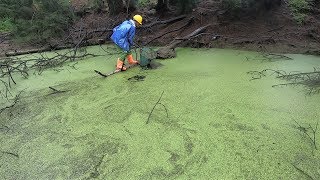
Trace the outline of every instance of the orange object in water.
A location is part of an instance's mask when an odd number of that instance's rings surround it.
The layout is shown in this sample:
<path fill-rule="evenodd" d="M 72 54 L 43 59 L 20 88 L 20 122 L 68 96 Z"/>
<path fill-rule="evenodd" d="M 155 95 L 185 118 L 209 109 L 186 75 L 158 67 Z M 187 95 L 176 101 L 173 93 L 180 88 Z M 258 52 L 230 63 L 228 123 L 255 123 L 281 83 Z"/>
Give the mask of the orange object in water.
<path fill-rule="evenodd" d="M 127 70 L 126 69 L 126 67 L 124 67 L 124 62 L 122 61 L 118 58 L 116 68 L 116 70 L 123 71 Z"/>
<path fill-rule="evenodd" d="M 134 60 L 132 54 L 128 55 L 127 57 L 129 64 L 138 64 L 138 61 Z"/>

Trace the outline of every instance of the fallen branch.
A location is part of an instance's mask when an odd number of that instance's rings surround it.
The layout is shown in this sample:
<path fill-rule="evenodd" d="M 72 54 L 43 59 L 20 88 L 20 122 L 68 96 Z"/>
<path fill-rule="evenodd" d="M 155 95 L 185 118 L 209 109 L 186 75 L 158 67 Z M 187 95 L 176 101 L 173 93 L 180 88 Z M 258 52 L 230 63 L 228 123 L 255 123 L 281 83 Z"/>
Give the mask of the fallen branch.
<path fill-rule="evenodd" d="M 276 74 L 276 78 L 285 79 L 283 80 L 292 81 L 288 83 L 284 83 L 273 85 L 271 86 L 274 87 L 282 86 L 295 85 L 302 85 L 309 90 L 308 95 L 310 95 L 320 93 L 320 71 L 315 68 L 314 67 L 314 72 L 296 73 L 286 73 L 285 71 L 279 70 L 266 69 L 261 71 L 250 71 L 246 73 L 251 75 L 252 76 L 251 80 L 261 79 L 261 78 L 266 76 L 269 75 L 268 72 L 272 72 L 270 75 Z"/>
<path fill-rule="evenodd" d="M 13 156 L 17 158 L 19 158 L 19 155 L 14 153 L 4 151 L 0 151 L 0 152 L 4 154 L 8 154 Z"/>
<path fill-rule="evenodd" d="M 0 131 L 1 130 L 7 129 L 6 130 L 7 133 L 10 129 L 8 126 L 2 125 L 2 127 L 0 127 Z"/>
<path fill-rule="evenodd" d="M 70 48 L 73 46 L 57 46 L 55 47 L 50 46 L 46 47 L 37 49 L 33 49 L 29 50 L 20 51 L 6 52 L 5 54 L 7 57 L 14 56 L 29 54 L 36 53 L 46 52 L 49 51 L 58 50 Z"/>
<path fill-rule="evenodd" d="M 284 60 L 292 60 L 294 59 L 287 56 L 279 54 L 269 53 L 266 54 L 263 54 L 263 57 L 270 61 L 273 60 L 277 59 Z"/>
<path fill-rule="evenodd" d="M 154 38 L 150 40 L 146 43 L 143 45 L 145 46 L 152 42 L 153 41 L 166 35 L 173 32 L 178 31 L 184 28 L 192 23 L 194 18 L 193 17 L 189 19 L 189 21 L 182 26 L 178 28 L 171 30 L 160 35 L 155 37 L 156 38 Z"/>
<path fill-rule="evenodd" d="M 1 109 L 0 110 L 0 115 L 4 110 L 8 109 L 13 108 L 19 100 L 20 98 L 20 96 L 23 91 L 20 91 L 18 95 L 17 94 L 15 98 L 14 99 L 14 100 L 12 104 Z"/>
<path fill-rule="evenodd" d="M 312 180 L 315 180 L 313 177 L 303 170 L 292 163 L 293 167 L 301 173 L 307 177 Z"/>
<path fill-rule="evenodd" d="M 53 57 L 50 58 L 46 57 L 42 54 L 40 54 L 41 57 L 37 59 L 34 60 L 36 61 L 32 66 L 31 64 L 30 68 L 34 68 L 38 69 L 39 73 L 37 74 L 40 74 L 46 69 L 60 66 L 64 63 L 68 61 L 74 61 L 77 59 L 81 59 L 90 56 L 95 57 L 100 55 L 96 55 L 88 53 L 85 52 L 85 53 L 81 55 L 77 55 L 77 51 L 80 49 L 75 49 L 75 50 L 67 52 L 63 54 L 56 53 L 57 55 Z M 73 55 L 68 55 L 68 54 L 72 54 Z"/>
<path fill-rule="evenodd" d="M 53 90 L 53 92 L 47 95 L 49 95 L 61 93 L 68 92 L 68 90 L 61 90 L 63 91 L 59 90 L 58 90 L 52 87 L 48 87 L 52 90 Z"/>
<path fill-rule="evenodd" d="M 301 82 L 293 82 L 291 83 L 285 83 L 272 85 L 272 87 L 284 86 L 293 85 L 303 85 L 303 83 Z"/>
<path fill-rule="evenodd" d="M 208 27 L 212 25 L 213 24 L 208 24 L 208 25 L 201 27 L 195 30 L 191 33 L 187 35 L 182 38 L 175 39 L 168 45 L 159 49 L 157 52 L 157 58 L 164 59 L 172 58 L 176 56 L 174 49 L 178 44 L 186 40 L 188 40 L 197 35 L 205 31 Z"/>
<path fill-rule="evenodd" d="M 170 48 L 175 48 L 177 45 L 185 40 L 188 40 L 193 37 L 203 32 L 210 26 L 212 26 L 212 24 L 208 24 L 208 25 L 201 27 L 195 30 L 191 33 L 187 35 L 182 38 L 180 38 L 171 42 L 168 47 L 168 48 L 172 49 Z"/>
<path fill-rule="evenodd" d="M 0 92 L 0 93 L 4 98 L 8 99 L 8 94 L 10 94 L 11 96 L 10 88 L 7 82 L 6 82 L 1 79 L 0 80 L 3 84 L 5 87 L 4 93 L 1 89 Z"/>
<path fill-rule="evenodd" d="M 168 118 L 168 114 L 167 109 L 162 103 L 159 103 L 163 95 L 164 91 L 163 91 L 160 97 L 156 103 L 153 107 L 150 113 L 149 114 L 148 118 L 146 122 L 146 124 L 148 124 L 150 120 L 150 118 L 156 106 L 159 104 L 163 106 L 165 108 L 167 116 Z"/>
<path fill-rule="evenodd" d="M 250 71 L 246 73 L 249 74 L 253 77 L 252 78 L 251 80 L 261 79 L 261 78 L 266 76 L 268 72 L 271 72 L 271 75 L 276 74 L 278 78 L 280 75 L 284 75 L 285 73 L 284 71 L 278 70 L 269 69 L 265 69 L 261 71 Z"/>
<path fill-rule="evenodd" d="M 188 39 L 189 40 L 196 38 L 200 36 L 207 35 L 211 35 L 210 41 L 211 40 L 216 40 L 222 36 L 220 35 L 209 33 L 201 33 L 199 34 L 194 36 Z M 175 38 L 175 40 L 186 40 L 183 38 Z"/>
<path fill-rule="evenodd" d="M 298 122 L 294 120 L 297 125 L 298 125 L 297 129 L 307 136 L 316 150 L 317 150 L 316 138 L 316 134 L 318 129 L 318 125 L 319 123 L 318 121 L 316 125 L 315 128 L 315 130 L 311 125 L 310 123 L 308 128 L 301 126 Z M 312 133 L 312 138 L 308 132 L 308 129 L 311 129 Z"/>
<path fill-rule="evenodd" d="M 182 15 L 168 20 L 160 21 L 156 21 L 150 24 L 148 24 L 141 27 L 143 28 L 149 28 L 156 25 L 161 24 L 166 24 L 174 22 L 179 21 L 187 17 L 186 15 Z"/>
<path fill-rule="evenodd" d="M 299 77 L 303 76 L 316 75 L 320 75 L 320 71 L 315 71 L 313 72 L 298 73 L 293 74 L 289 74 L 278 76 L 278 78 L 281 78 L 290 79 L 294 77 L 301 76 Z"/>

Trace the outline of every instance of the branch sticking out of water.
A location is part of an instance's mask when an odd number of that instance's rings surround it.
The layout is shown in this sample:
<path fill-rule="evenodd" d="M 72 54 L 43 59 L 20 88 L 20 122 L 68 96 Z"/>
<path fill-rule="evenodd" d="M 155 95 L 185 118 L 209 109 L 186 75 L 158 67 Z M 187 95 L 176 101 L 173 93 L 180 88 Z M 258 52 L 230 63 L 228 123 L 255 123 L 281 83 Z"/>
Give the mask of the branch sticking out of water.
<path fill-rule="evenodd" d="M 61 93 L 67 92 L 69 90 L 58 90 L 52 87 L 48 87 L 52 90 L 53 90 L 53 92 L 47 95 L 49 95 Z"/>
<path fill-rule="evenodd" d="M 317 150 L 316 138 L 316 134 L 318 129 L 319 120 L 317 123 L 314 129 L 311 125 L 310 123 L 308 127 L 304 127 L 299 124 L 298 122 L 294 120 L 297 125 L 298 125 L 297 129 L 307 136 L 308 138 L 311 142 L 315 149 Z M 308 132 L 308 128 L 309 129 L 312 131 L 312 135 L 311 136 Z"/>
<path fill-rule="evenodd" d="M 1 81 L 4 86 L 4 90 L 1 90 L 0 88 L 0 94 L 5 98 L 8 100 L 8 95 L 12 95 L 10 91 L 10 88 L 7 82 L 3 81 L 4 80 L 0 79 L 0 83 Z"/>
<path fill-rule="evenodd" d="M 12 104 L 1 109 L 0 110 L 0 115 L 4 110 L 12 108 L 19 102 L 20 98 L 20 96 L 23 91 L 20 91 L 18 95 L 16 95 L 16 97 L 14 99 Z"/>
<path fill-rule="evenodd" d="M 158 104 L 163 106 L 165 109 L 167 116 L 168 118 L 168 112 L 166 106 L 161 103 L 160 102 L 161 99 L 163 95 L 164 91 L 163 91 L 160 97 L 156 103 L 153 107 L 150 113 L 149 114 L 146 124 L 148 124 L 150 122 L 150 118 L 155 108 Z"/>
<path fill-rule="evenodd" d="M 314 180 L 314 178 L 306 172 L 294 164 L 292 162 L 293 167 L 301 173 L 307 177 L 312 180 Z"/>
<path fill-rule="evenodd" d="M 11 155 L 17 158 L 19 158 L 19 155 L 14 153 L 5 151 L 1 151 L 1 153 Z"/>
<path fill-rule="evenodd" d="M 249 74 L 253 77 L 252 78 L 251 80 L 261 79 L 261 78 L 266 76 L 269 75 L 276 75 L 278 77 L 286 74 L 287 73 L 281 70 L 265 69 L 261 71 L 250 71 L 246 73 Z"/>
<path fill-rule="evenodd" d="M 263 78 L 263 77 L 275 75 L 276 77 L 277 78 L 289 81 L 292 81 L 288 83 L 284 83 L 273 85 L 272 87 L 284 86 L 295 85 L 301 85 L 308 89 L 308 95 L 316 94 L 320 92 L 320 70 L 319 70 L 315 68 L 313 72 L 290 72 L 288 73 L 282 70 L 265 69 L 261 71 L 250 71 L 246 73 L 252 76 L 251 80 L 254 80 Z"/>

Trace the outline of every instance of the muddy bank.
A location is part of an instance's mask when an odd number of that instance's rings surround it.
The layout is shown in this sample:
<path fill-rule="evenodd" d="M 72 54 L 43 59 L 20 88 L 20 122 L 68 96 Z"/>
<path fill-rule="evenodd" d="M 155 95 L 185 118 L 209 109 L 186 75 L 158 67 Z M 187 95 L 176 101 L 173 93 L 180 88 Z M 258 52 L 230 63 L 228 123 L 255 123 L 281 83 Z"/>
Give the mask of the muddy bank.
<path fill-rule="evenodd" d="M 176 45 L 182 47 L 228 48 L 250 50 L 262 52 L 291 53 L 298 53 L 320 55 L 320 20 L 317 14 L 310 13 L 303 24 L 298 24 L 294 19 L 286 4 L 282 3 L 280 7 L 270 9 L 261 13 L 241 17 L 237 19 L 231 19 L 224 15 L 221 11 L 219 2 L 209 1 L 203 1 L 189 14 L 180 16 L 173 12 L 163 15 L 154 13 L 150 7 L 142 9 L 131 14 L 139 13 L 144 16 L 144 24 L 141 28 L 137 30 L 136 42 L 141 46 L 166 46 L 176 40 L 186 36 L 195 30 L 206 25 L 211 25 L 205 31 Z M 61 39 L 52 39 L 45 45 L 23 44 L 16 44 L 9 39 L 7 34 L 1 35 L 0 54 L 8 53 L 18 51 L 24 51 L 30 49 L 40 49 L 45 48 L 54 49 L 58 47 L 68 46 L 77 44 L 85 36 L 86 41 L 81 45 L 93 45 L 101 43 L 101 39 L 106 43 L 111 43 L 109 39 L 113 27 L 125 20 L 126 14 L 110 17 L 104 12 L 99 14 L 88 14 L 75 23 L 66 36 Z"/>

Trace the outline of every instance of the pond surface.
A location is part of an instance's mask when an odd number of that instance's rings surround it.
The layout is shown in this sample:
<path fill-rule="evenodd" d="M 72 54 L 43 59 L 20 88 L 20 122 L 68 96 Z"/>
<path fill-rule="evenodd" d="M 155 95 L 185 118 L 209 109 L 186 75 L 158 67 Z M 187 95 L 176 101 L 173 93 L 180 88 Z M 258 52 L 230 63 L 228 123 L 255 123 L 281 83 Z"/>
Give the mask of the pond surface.
<path fill-rule="evenodd" d="M 24 79 L 18 75 L 14 76 L 17 83 L 11 90 L 13 95 L 23 90 L 20 99 L 13 108 L 8 108 L 0 114 L 0 178 L 9 179 L 197 179 L 320 179 L 320 132 L 315 129 L 320 116 L 320 94 L 309 94 L 309 89 L 303 86 L 271 86 L 289 82 L 275 77 L 271 70 L 282 70 L 288 72 L 310 72 L 320 66 L 320 57 L 288 54 L 281 58 L 272 58 L 261 53 L 223 49 L 202 49 L 180 48 L 177 52 L 177 58 L 166 60 L 155 60 L 164 65 L 157 69 L 145 70 L 138 67 L 104 78 L 92 71 L 96 69 L 103 72 L 111 72 L 115 66 L 117 55 L 89 58 L 54 69 L 44 71 L 41 75 L 31 73 L 29 79 Z M 246 72 L 261 71 L 265 69 L 272 69 L 261 79 L 252 80 L 252 75 Z M 100 47 L 89 47 L 90 52 L 106 54 Z M 67 92 L 53 94 L 49 86 Z M 10 103 L 2 97 L 0 107 L 5 107 Z"/>

